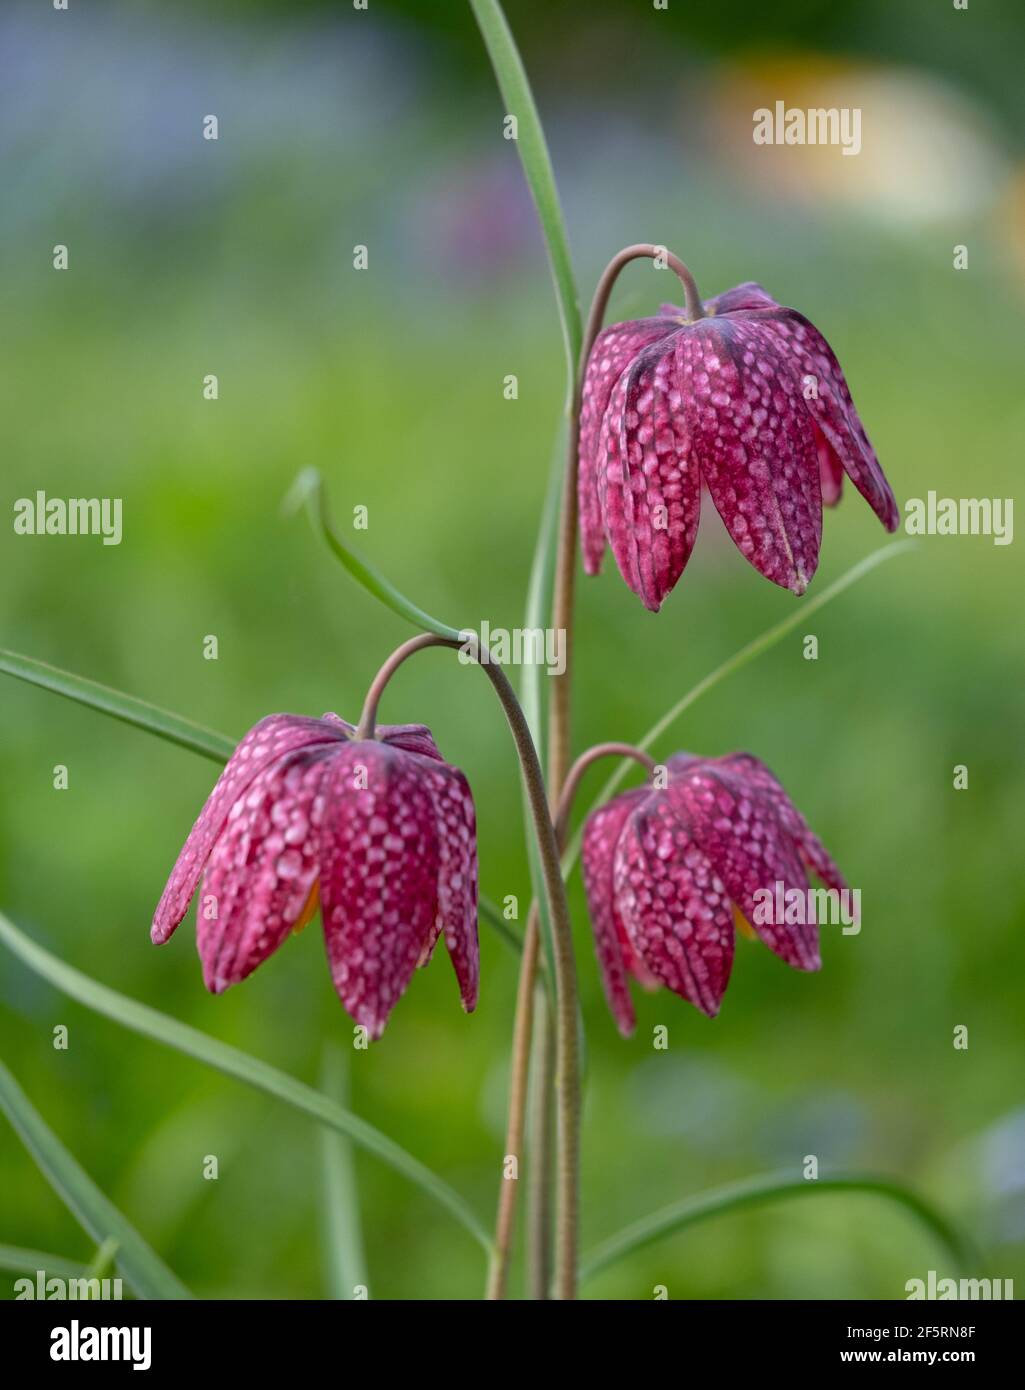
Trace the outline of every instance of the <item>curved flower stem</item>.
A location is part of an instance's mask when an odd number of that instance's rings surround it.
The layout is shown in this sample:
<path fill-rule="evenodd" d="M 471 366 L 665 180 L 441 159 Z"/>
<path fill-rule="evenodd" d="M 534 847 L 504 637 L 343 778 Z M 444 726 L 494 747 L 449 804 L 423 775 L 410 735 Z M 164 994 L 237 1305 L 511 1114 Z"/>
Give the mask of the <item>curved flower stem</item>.
<path fill-rule="evenodd" d="M 553 679 L 549 726 L 548 765 L 548 786 L 553 802 L 560 792 L 569 761 L 572 640 L 578 510 L 577 492 L 578 430 L 585 368 L 594 342 L 601 330 L 612 289 L 623 268 L 636 258 L 663 259 L 683 285 L 687 315 L 691 321 L 705 316 L 700 295 L 691 272 L 681 260 L 663 247 L 648 243 L 640 243 L 623 248 L 607 265 L 598 282 L 587 320 L 571 398 L 566 464 L 563 482 L 553 599 L 552 628 L 566 633 L 566 659 L 564 672 Z"/>
<path fill-rule="evenodd" d="M 632 759 L 640 764 L 651 774 L 657 764 L 650 755 L 635 746 L 620 742 L 607 742 L 593 746 L 578 757 L 570 769 L 562 788 L 556 813 L 555 827 L 557 840 L 561 854 L 564 850 L 574 800 L 584 775 L 593 764 L 604 757 L 612 757 Z"/>
<path fill-rule="evenodd" d="M 377 709 L 385 688 L 399 667 L 411 656 L 420 650 L 436 645 L 455 646 L 461 645 L 427 632 L 408 640 L 393 651 L 379 670 L 368 689 L 356 733 L 358 739 L 367 740 L 375 738 Z"/>
<path fill-rule="evenodd" d="M 528 917 L 518 987 L 513 1043 L 505 1154 L 519 1157 L 524 1134 L 532 1033 L 535 1018 L 534 983 L 538 954 L 538 906 L 533 902 Z M 547 1297 L 547 1208 L 546 1195 L 547 1145 L 545 1141 L 548 1096 L 546 1048 L 543 1037 L 536 1040 L 534 1102 L 534 1159 L 530 1179 L 533 1199 L 530 1260 L 532 1296 L 543 1299 Z M 656 764 L 648 754 L 630 744 L 609 742 L 591 747 L 576 760 L 566 774 L 555 810 L 554 822 L 555 842 L 562 855 L 574 800 L 586 770 L 603 757 L 632 758 L 651 772 Z M 517 1183 L 506 1179 L 500 1189 L 493 1258 L 487 1297 L 491 1299 L 503 1299 L 507 1287 L 517 1196 Z M 543 1032 L 550 1025 L 543 996 L 537 1007 Z"/>
<path fill-rule="evenodd" d="M 516 745 L 536 839 L 550 927 L 555 991 L 556 1083 L 558 1116 L 555 1293 L 561 1299 L 575 1299 L 577 1272 L 580 1096 L 576 974 L 569 913 L 561 871 L 559 851 L 547 802 L 541 766 L 527 722 L 513 688 L 500 665 L 493 662 L 486 648 L 473 644 L 473 657 L 489 678 L 502 705 Z M 373 737 L 378 703 L 390 678 L 407 658 L 430 645 L 467 650 L 468 643 L 426 633 L 410 639 L 390 655 L 369 688 L 358 730 L 359 737 Z"/>

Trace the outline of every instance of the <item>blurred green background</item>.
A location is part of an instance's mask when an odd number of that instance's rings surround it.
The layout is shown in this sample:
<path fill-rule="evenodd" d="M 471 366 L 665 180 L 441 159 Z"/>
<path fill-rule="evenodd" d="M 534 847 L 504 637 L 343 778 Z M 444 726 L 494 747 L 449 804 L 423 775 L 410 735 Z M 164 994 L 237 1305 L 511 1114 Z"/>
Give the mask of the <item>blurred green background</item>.
<path fill-rule="evenodd" d="M 564 383 L 560 336 L 541 242 L 482 47 L 463 4 L 372 3 L 366 14 L 338 4 L 76 5 L 5 4 L 0 24 L 4 410 L 0 411 L 5 507 L 30 494 L 123 497 L 124 542 L 0 534 L 0 642 L 239 734 L 270 710 L 354 715 L 376 666 L 409 631 L 356 588 L 282 499 L 301 466 L 321 468 L 340 519 L 366 504 L 371 526 L 355 540 L 405 591 L 449 622 L 517 626 Z M 929 537 L 810 619 L 820 659 L 802 659 L 803 628 L 698 705 L 657 752 L 753 750 L 775 768 L 864 898 L 861 936 L 825 931 L 823 973 L 804 977 L 743 939 L 722 1014 L 713 1024 L 671 995 L 640 996 L 637 1038 L 620 1042 L 602 999 L 578 878 L 571 884 L 589 1055 L 584 1132 L 584 1245 L 680 1195 L 818 1155 L 823 1166 L 868 1167 L 911 1182 L 973 1230 L 986 1251 L 981 1274 L 1025 1281 L 1025 999 L 1021 833 L 1022 547 L 971 537 Z M 1025 218 L 1019 6 L 875 1 L 748 4 L 508 0 L 550 142 L 583 296 L 612 252 L 635 239 L 667 243 L 689 262 L 706 296 L 750 278 L 807 314 L 831 339 L 897 497 L 1013 495 L 1021 466 Z M 34 938 L 101 981 L 315 1082 L 325 1040 L 350 1040 L 313 925 L 240 988 L 217 1000 L 203 992 L 190 919 L 162 951 L 147 940 L 152 905 L 216 773 L 206 761 L 5 677 L 0 683 L 0 907 Z M 0 1053 L 63 1141 L 199 1296 L 324 1297 L 317 1132 L 291 1112 L 77 1007 L 5 956 L 0 959 Z M 485 924 L 481 1006 L 465 1018 L 446 961 L 418 974 L 379 1044 L 353 1056 L 353 1106 L 459 1188 L 490 1223 L 499 1177 L 516 964 Z M 638 1253 L 586 1287 L 590 1296 L 745 1298 L 894 1298 L 945 1259 L 901 1212 L 853 1195 L 766 1208 L 706 1225 Z M 636 738 L 691 684 L 797 603 L 743 562 L 711 512 L 685 576 L 657 619 L 644 612 L 614 571 L 580 585 L 575 742 Z M 515 759 L 487 682 L 439 652 L 408 665 L 387 693 L 385 719 L 426 722 L 476 791 L 483 891 L 528 902 Z M 477 1297 L 485 1271 L 470 1238 L 408 1184 L 361 1155 L 358 1166 L 373 1297 Z M 0 1121 L 0 1241 L 86 1258 L 91 1246 Z M 753 147 L 752 109 L 774 101 L 863 108 L 863 153 Z M 887 538 L 851 486 L 828 518 L 814 593 Z M 620 281 L 613 316 L 646 314 L 672 291 L 643 264 Z M 205 113 L 220 119 L 217 143 L 199 138 Z M 50 266 L 56 242 L 71 248 L 66 274 Z M 653 1025 L 669 1025 L 669 1051 L 651 1049 Z M 203 1155 L 219 1155 L 220 1180 L 202 1180 Z M 355 244 L 369 246 L 370 270 L 352 270 Z M 202 399 L 205 374 L 219 375 L 220 400 Z M 69 1051 L 52 1049 L 55 1024 L 70 1027 Z M 69 790 L 52 789 L 56 763 L 69 766 Z M 502 398 L 506 374 L 519 376 L 519 400 Z M 205 635 L 218 635 L 219 660 L 203 660 Z"/>

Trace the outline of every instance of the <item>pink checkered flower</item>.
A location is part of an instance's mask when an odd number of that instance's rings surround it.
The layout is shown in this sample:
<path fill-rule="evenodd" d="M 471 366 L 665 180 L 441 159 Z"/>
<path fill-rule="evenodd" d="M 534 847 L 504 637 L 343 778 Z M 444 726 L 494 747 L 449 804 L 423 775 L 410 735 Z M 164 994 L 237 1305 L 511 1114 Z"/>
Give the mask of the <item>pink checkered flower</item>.
<path fill-rule="evenodd" d="M 777 956 L 796 969 L 810 971 L 821 968 L 816 922 L 776 922 L 771 912 L 759 911 L 759 893 L 808 889 L 807 868 L 838 893 L 847 888 L 838 869 L 770 770 L 750 754 L 737 753 L 709 760 L 680 753 L 669 760 L 664 788 L 645 787 L 618 795 L 592 813 L 585 823 L 582 850 L 584 882 L 606 996 L 620 1032 L 627 1037 L 635 1030 L 635 1015 L 627 981 L 632 976 L 650 989 L 663 984 L 712 1018 L 718 1013 L 732 969 L 735 925 L 758 936 Z"/>
<path fill-rule="evenodd" d="M 824 337 L 802 314 L 781 306 L 758 285 L 748 282 L 704 303 L 706 317 L 689 320 L 684 310 L 666 304 L 655 317 L 612 325 L 598 334 L 587 362 L 580 415 L 578 484 L 582 549 L 586 573 L 598 574 L 608 540 L 623 578 L 649 609 L 656 612 L 685 569 L 696 538 L 704 484 L 737 548 L 763 576 L 799 595 L 804 592 L 818 565 L 823 506 L 839 502 L 845 472 L 890 532 L 899 526 L 898 507 L 857 413 L 839 363 Z"/>
<path fill-rule="evenodd" d="M 329 963 L 335 988 L 347 1012 L 376 1039 L 418 965 L 426 965 L 442 932 L 455 969 L 465 1011 L 475 1008 L 479 981 L 475 815 L 471 793 L 463 773 L 443 761 L 428 728 L 419 725 L 378 726 L 375 738 L 360 739 L 354 727 L 330 712 L 320 719 L 283 714 L 267 716 L 245 735 L 226 765 L 186 841 L 154 915 L 151 936 L 155 944 L 166 942 L 184 917 L 202 874 L 197 936 L 206 986 L 217 994 L 246 977 L 321 907 Z"/>

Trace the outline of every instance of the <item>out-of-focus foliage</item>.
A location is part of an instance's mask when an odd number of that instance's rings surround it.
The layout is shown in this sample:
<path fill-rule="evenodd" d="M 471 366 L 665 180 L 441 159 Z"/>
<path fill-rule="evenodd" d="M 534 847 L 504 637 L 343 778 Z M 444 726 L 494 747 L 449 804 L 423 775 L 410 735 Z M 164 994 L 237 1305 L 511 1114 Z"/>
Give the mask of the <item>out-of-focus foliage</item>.
<path fill-rule="evenodd" d="M 238 734 L 270 710 L 354 713 L 379 662 L 410 630 L 365 598 L 281 500 L 301 466 L 322 470 L 340 521 L 369 508 L 359 547 L 422 605 L 456 621 L 517 625 L 563 386 L 558 326 L 539 239 L 483 56 L 461 6 L 373 3 L 365 14 L 340 5 L 92 6 L 5 5 L 0 27 L 9 76 L 0 98 L 0 235 L 5 243 L 3 509 L 30 495 L 122 497 L 125 539 L 0 536 L 0 642 Z M 693 710 L 665 751 L 751 748 L 776 769 L 864 897 L 861 936 L 825 935 L 823 974 L 803 977 L 744 940 L 723 1012 L 713 1024 L 665 993 L 641 999 L 638 1038 L 621 1043 L 602 1002 L 577 879 L 573 882 L 588 1055 L 583 1215 L 588 1244 L 655 1206 L 719 1181 L 802 1162 L 877 1168 L 917 1185 L 976 1229 L 992 1276 L 1025 1278 L 1025 1179 L 1021 663 L 1021 541 L 930 537 L 814 617 L 819 660 L 805 661 L 801 631 Z M 509 4 L 548 132 L 584 296 L 610 253 L 634 239 L 663 241 L 686 258 L 707 295 L 751 277 L 808 314 L 832 340 L 898 497 L 1013 495 L 1025 423 L 1020 386 L 1025 229 L 1006 16 L 922 4 L 636 5 Z M 159 952 L 147 940 L 151 908 L 214 772 L 206 762 L 36 690 L 0 682 L 0 903 L 35 938 L 99 979 L 315 1082 L 324 1039 L 349 1040 L 314 925 L 223 999 L 203 993 L 190 922 Z M 201 1296 L 323 1297 L 318 1137 L 290 1114 L 65 1002 L 6 957 L 0 960 L 0 1052 L 52 1127 L 191 1289 Z M 352 1105 L 491 1213 L 498 1181 L 516 962 L 484 927 L 480 1010 L 466 1019 L 444 959 L 417 977 L 379 1045 L 353 1057 Z M 642 611 L 613 570 L 580 590 L 576 742 L 637 736 L 689 685 L 796 602 L 744 565 L 711 512 L 684 580 L 657 619 Z M 916 1229 L 867 1198 L 840 1198 L 731 1217 L 642 1252 L 594 1282 L 591 1293 L 642 1299 L 663 1283 L 674 1297 L 895 1297 L 938 1258 Z M 408 664 L 387 693 L 384 718 L 427 722 L 477 794 L 483 890 L 528 901 L 513 751 L 487 682 L 440 651 Z M 357 1159 L 374 1296 L 475 1297 L 484 1275 L 472 1241 L 387 1170 Z M 751 92 L 814 104 L 821 88 L 863 107 L 863 153 L 769 149 L 752 158 Z M 0 1127 L 0 1240 L 88 1259 L 88 1245 L 8 1131 Z M 820 586 L 884 539 L 852 488 L 826 525 Z M 647 265 L 629 270 L 612 306 L 623 317 L 649 311 L 671 292 Z M 204 114 L 219 115 L 219 141 L 200 138 Z M 69 246 L 70 270 L 52 270 L 54 244 Z M 669 1051 L 651 1049 L 654 1025 L 669 1026 Z M 969 789 L 953 791 L 954 764 L 968 765 Z M 369 271 L 352 270 L 355 245 L 369 247 Z M 218 374 L 220 399 L 202 399 L 206 374 Z M 53 1050 L 55 1025 L 69 1026 L 69 1050 Z M 202 1179 L 207 1154 L 220 1158 L 217 1182 Z M 69 768 L 69 790 L 53 790 L 55 765 Z"/>

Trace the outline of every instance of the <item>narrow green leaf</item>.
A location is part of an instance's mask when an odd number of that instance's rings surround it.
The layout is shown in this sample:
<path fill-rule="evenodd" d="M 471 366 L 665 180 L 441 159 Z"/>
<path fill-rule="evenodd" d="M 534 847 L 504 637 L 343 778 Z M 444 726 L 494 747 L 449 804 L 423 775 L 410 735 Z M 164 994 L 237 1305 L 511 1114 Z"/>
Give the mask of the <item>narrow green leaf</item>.
<path fill-rule="evenodd" d="M 110 1271 L 115 1265 L 119 1244 L 116 1238 L 110 1237 L 99 1245 L 86 1271 L 87 1277 L 101 1279 L 108 1276 Z"/>
<path fill-rule="evenodd" d="M 558 432 L 529 575 L 524 623 L 525 631 L 542 630 L 546 627 L 551 598 L 555 553 L 555 535 L 562 485 L 564 462 L 566 425 L 564 423 Z M 520 702 L 540 759 L 544 766 L 544 740 L 542 686 L 542 669 L 539 663 L 528 662 L 522 667 L 520 683 Z"/>
<path fill-rule="evenodd" d="M 86 1268 L 84 1264 L 45 1252 L 7 1245 L 0 1245 L 0 1268 L 15 1273 L 33 1274 L 37 1271 L 42 1271 L 45 1275 L 66 1280 L 82 1278 L 86 1276 Z"/>
<path fill-rule="evenodd" d="M 309 1117 L 340 1132 L 389 1165 L 449 1211 L 490 1254 L 491 1242 L 488 1234 L 464 1199 L 441 1179 L 383 1133 L 311 1087 L 264 1062 L 94 981 L 33 942 L 0 913 L 0 939 L 31 969 L 69 997 L 129 1029 L 194 1058 L 281 1101 Z"/>
<path fill-rule="evenodd" d="M 522 953 L 522 943 L 519 937 L 509 926 L 500 908 L 486 895 L 480 894 L 478 905 L 479 917 L 487 922 L 509 948 L 518 955 Z"/>
<path fill-rule="evenodd" d="M 0 1061 L 0 1106 L 45 1177 L 72 1214 L 92 1237 L 101 1244 L 112 1237 L 118 1243 L 118 1265 L 139 1298 L 155 1300 L 191 1299 L 191 1294 L 152 1250 L 123 1214 L 111 1203 L 47 1125 L 6 1067 Z"/>
<path fill-rule="evenodd" d="M 330 1295 L 335 1300 L 354 1301 L 356 1289 L 369 1287 L 354 1157 L 351 1141 L 334 1131 L 323 1127 L 320 1131 L 325 1213 L 324 1233 Z M 335 1044 L 327 1044 L 324 1049 L 321 1078 L 322 1091 L 340 1104 L 348 1105 L 349 1097 L 349 1055 Z"/>
<path fill-rule="evenodd" d="M 451 640 L 462 641 L 460 630 L 441 622 L 407 598 L 376 568 L 362 559 L 342 538 L 331 520 L 322 478 L 315 468 L 307 468 L 300 473 L 285 502 L 285 510 L 295 510 L 305 505 L 315 530 L 321 534 L 332 551 L 352 577 L 368 592 L 392 611 L 418 628 Z"/>
<path fill-rule="evenodd" d="M 72 673 L 59 670 L 28 657 L 0 649 L 0 670 L 18 678 L 56 692 L 96 710 L 155 734 L 219 763 L 224 763 L 234 750 L 237 742 L 225 736 L 203 728 L 182 717 Z M 509 928 L 500 912 L 490 900 L 481 898 L 481 915 L 503 938 L 508 945 L 518 952 L 521 948 L 518 938 Z"/>
<path fill-rule="evenodd" d="M 933 1207 L 912 1190 L 890 1180 L 873 1176 L 841 1175 L 823 1177 L 815 1181 L 796 1179 L 789 1175 L 773 1174 L 742 1181 L 682 1200 L 632 1224 L 599 1245 L 583 1259 L 581 1277 L 586 1280 L 626 1255 L 665 1237 L 705 1220 L 769 1201 L 806 1196 L 852 1193 L 871 1194 L 899 1204 L 919 1221 L 949 1253 L 960 1268 L 970 1268 L 974 1261 L 974 1253 L 969 1242 Z"/>
<path fill-rule="evenodd" d="M 508 115 L 517 118 L 516 147 L 536 208 L 545 241 L 560 314 L 570 382 L 574 379 L 581 350 L 582 324 L 568 243 L 548 148 L 528 78 L 508 23 L 498 0 L 469 0 L 488 53 Z"/>
<path fill-rule="evenodd" d="M 803 599 L 800 606 L 789 616 L 765 631 L 731 656 L 690 690 L 663 715 L 636 744 L 642 750 L 646 750 L 671 727 L 682 714 L 722 681 L 777 644 L 785 635 L 806 622 L 810 616 L 869 573 L 882 563 L 914 548 L 916 541 L 903 540 L 883 547 L 868 555 L 811 599 Z M 591 802 L 581 819 L 581 823 L 595 806 L 605 803 L 617 790 L 625 778 L 638 765 L 632 760 L 624 759 Z M 582 831 L 578 828 L 562 860 L 564 876 L 569 874 L 579 853 Z"/>
<path fill-rule="evenodd" d="M 562 483 L 567 425 L 564 423 L 558 432 L 530 570 L 524 626 L 527 631 L 545 629 L 551 598 L 555 551 L 555 537 Z M 548 980 L 555 979 L 551 931 L 527 793 L 524 785 L 522 796 L 522 809 L 529 873 L 533 898 L 539 905 L 543 951 Z M 520 684 L 520 701 L 543 769 L 545 761 L 542 679 L 540 664 L 527 662 L 522 668 Z"/>
<path fill-rule="evenodd" d="M 234 749 L 236 741 L 149 703 L 86 678 L 12 651 L 0 649 L 0 671 L 102 712 L 122 722 L 132 725 L 215 761 L 224 762 Z"/>

